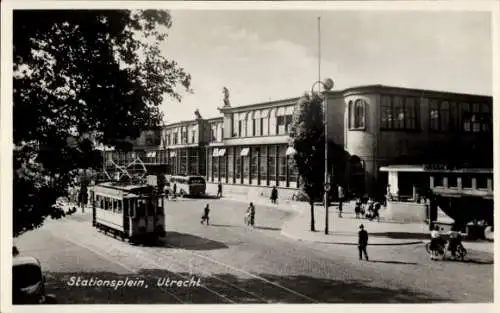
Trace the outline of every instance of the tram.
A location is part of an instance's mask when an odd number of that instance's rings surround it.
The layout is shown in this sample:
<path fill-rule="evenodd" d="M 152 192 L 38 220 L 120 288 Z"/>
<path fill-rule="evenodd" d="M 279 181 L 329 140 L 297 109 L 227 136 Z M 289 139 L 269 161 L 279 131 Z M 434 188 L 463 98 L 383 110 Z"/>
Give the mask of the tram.
<path fill-rule="evenodd" d="M 165 226 L 164 198 L 162 193 L 158 193 L 153 186 L 145 184 L 133 184 L 129 182 L 122 182 L 112 181 L 98 184 L 93 187 L 91 191 L 92 211 L 92 223 L 95 228 L 119 237 L 123 240 L 127 239 L 132 243 L 144 240 L 155 240 L 166 235 Z"/>

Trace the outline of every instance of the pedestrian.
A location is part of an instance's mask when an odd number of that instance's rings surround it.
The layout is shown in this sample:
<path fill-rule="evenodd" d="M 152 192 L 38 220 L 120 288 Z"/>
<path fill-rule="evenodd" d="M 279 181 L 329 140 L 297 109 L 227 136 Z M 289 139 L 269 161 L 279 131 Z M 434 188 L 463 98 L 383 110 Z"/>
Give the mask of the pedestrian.
<path fill-rule="evenodd" d="M 338 185 L 338 190 L 339 208 L 339 216 L 341 219 L 342 215 L 343 206 L 344 196 L 344 192 L 342 186 Z"/>
<path fill-rule="evenodd" d="M 276 204 L 277 203 L 278 195 L 278 191 L 276 187 L 277 186 L 274 186 L 271 193 L 271 200 L 273 204 Z"/>
<path fill-rule="evenodd" d="M 254 229 L 255 227 L 255 207 L 253 203 L 251 202 L 249 206 L 250 214 L 250 224 Z"/>
<path fill-rule="evenodd" d="M 430 244 L 431 256 L 431 260 L 435 260 L 438 258 L 440 246 L 442 242 L 441 236 L 440 229 L 439 225 L 434 225 L 434 229 L 431 232 L 431 240 Z"/>
<path fill-rule="evenodd" d="M 19 251 L 17 247 L 15 246 L 13 246 L 12 253 L 13 253 L 13 257 L 15 257 L 19 255 Z"/>
<path fill-rule="evenodd" d="M 359 226 L 358 239 L 359 261 L 360 260 L 362 260 L 363 252 L 365 257 L 366 261 L 368 261 L 367 247 L 368 243 L 368 234 L 366 230 L 364 229 L 364 225 L 362 224 Z"/>
<path fill-rule="evenodd" d="M 355 206 L 355 214 L 357 220 L 360 216 L 362 207 L 362 203 L 360 198 L 359 197 L 356 201 Z"/>
<path fill-rule="evenodd" d="M 209 208 L 209 204 L 205 204 L 207 205 L 205 206 L 203 214 L 201 218 L 201 223 L 202 225 L 205 221 L 207 226 L 208 224 L 209 226 L 209 214 L 210 210 Z"/>
<path fill-rule="evenodd" d="M 376 218 L 377 218 L 377 222 L 380 222 L 380 217 L 379 212 L 381 208 L 381 203 L 377 201 L 376 201 L 373 206 L 373 211 L 372 220 Z"/>
<path fill-rule="evenodd" d="M 373 217 L 374 205 L 374 201 L 372 197 L 371 196 L 367 202 L 366 207 L 366 213 L 364 217 L 368 219 L 371 219 L 372 215 Z"/>
<path fill-rule="evenodd" d="M 176 183 L 174 183 L 173 188 L 173 196 L 172 194 L 173 198 L 176 198 L 177 187 Z"/>
<path fill-rule="evenodd" d="M 222 196 L 222 185 L 220 181 L 218 184 L 217 198 L 221 198 Z"/>

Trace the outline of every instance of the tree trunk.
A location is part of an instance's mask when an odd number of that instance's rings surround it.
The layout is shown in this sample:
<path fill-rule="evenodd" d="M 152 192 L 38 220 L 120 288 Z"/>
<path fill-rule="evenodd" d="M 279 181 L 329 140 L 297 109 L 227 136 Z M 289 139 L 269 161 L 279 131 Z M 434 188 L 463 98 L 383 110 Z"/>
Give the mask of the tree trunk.
<path fill-rule="evenodd" d="M 314 210 L 314 203 L 312 200 L 310 203 L 310 212 L 311 216 L 310 225 L 310 231 L 314 232 L 315 231 L 315 227 Z"/>

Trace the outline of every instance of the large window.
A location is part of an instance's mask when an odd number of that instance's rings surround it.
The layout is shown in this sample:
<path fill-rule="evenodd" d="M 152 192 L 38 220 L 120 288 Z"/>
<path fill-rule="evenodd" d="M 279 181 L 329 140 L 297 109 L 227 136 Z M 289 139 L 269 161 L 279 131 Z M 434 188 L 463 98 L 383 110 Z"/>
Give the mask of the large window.
<path fill-rule="evenodd" d="M 268 164 L 269 176 L 270 183 L 271 185 L 275 185 L 276 183 L 276 147 L 275 145 L 271 145 L 269 148 Z"/>
<path fill-rule="evenodd" d="M 221 180 L 222 182 L 226 182 L 226 178 L 225 180 L 226 174 L 226 161 L 227 163 L 226 157 L 227 159 L 225 152 L 224 154 L 220 153 L 219 154 L 219 169 Z M 224 152 L 226 151 L 221 151 Z"/>
<path fill-rule="evenodd" d="M 226 149 L 226 154 L 228 159 L 227 170 L 228 182 L 232 183 L 233 182 L 234 174 L 234 151 L 233 147 L 229 147 L 227 148 Z"/>
<path fill-rule="evenodd" d="M 189 157 L 188 155 L 189 161 L 189 173 L 192 175 L 197 175 L 199 174 L 198 167 L 198 161 L 199 157 L 197 148 L 193 148 L 189 150 Z"/>
<path fill-rule="evenodd" d="M 179 170 L 180 174 L 186 174 L 188 173 L 187 169 L 188 159 L 188 153 L 187 149 L 180 149 L 179 154 L 180 152 L 180 166 Z"/>
<path fill-rule="evenodd" d="M 210 133 L 209 142 L 212 142 L 217 141 L 217 124 L 212 124 L 211 126 Z"/>
<path fill-rule="evenodd" d="M 261 113 L 261 134 L 262 136 L 266 136 L 270 135 L 269 130 L 269 110 L 262 110 Z"/>
<path fill-rule="evenodd" d="M 289 179 L 290 187 L 295 188 L 297 187 L 298 173 L 298 168 L 295 161 L 294 156 L 288 156 L 288 163 Z"/>
<path fill-rule="evenodd" d="M 418 123 L 418 107 L 416 99 L 410 97 L 404 98 L 400 96 L 381 96 L 381 129 L 391 130 L 389 129 L 402 130 L 415 130 L 419 128 Z"/>
<path fill-rule="evenodd" d="M 260 170 L 259 168 L 260 174 L 260 184 L 263 185 L 267 185 L 267 147 L 265 146 L 261 146 L 260 151 Z"/>
<path fill-rule="evenodd" d="M 462 123 L 464 132 L 490 132 L 491 130 L 492 113 L 488 104 L 480 104 L 476 103 L 472 104 L 466 103 L 462 103 L 461 108 Z"/>
<path fill-rule="evenodd" d="M 259 110 L 258 110 L 254 112 L 253 119 L 253 132 L 252 130 L 253 136 L 260 136 L 262 135 L 261 130 L 262 130 L 261 119 L 261 115 Z"/>
<path fill-rule="evenodd" d="M 214 149 L 215 152 L 213 154 L 213 166 L 212 164 L 213 169 L 213 173 L 214 181 L 219 181 L 219 164 L 218 149 Z"/>
<path fill-rule="evenodd" d="M 286 146 L 281 145 L 276 148 L 280 149 L 278 151 L 278 177 L 279 185 L 281 186 L 285 186 L 286 184 L 287 164 L 287 159 L 286 154 L 287 146 Z"/>
<path fill-rule="evenodd" d="M 358 100 L 354 101 L 350 101 L 349 104 L 349 128 L 352 129 L 364 129 L 365 127 L 365 110 L 366 102 L 362 100 Z"/>
<path fill-rule="evenodd" d="M 269 127 L 268 129 L 269 135 L 276 135 L 277 133 L 277 110 L 276 108 L 272 108 L 270 111 L 269 116 Z"/>
<path fill-rule="evenodd" d="M 250 162 L 250 148 L 247 147 L 242 149 L 242 153 L 243 167 L 242 171 L 243 181 L 244 184 L 249 184 L 249 180 Z"/>
<path fill-rule="evenodd" d="M 250 152 L 251 156 L 250 165 L 250 171 L 251 177 L 250 175 L 251 183 L 253 183 L 253 184 L 257 182 L 258 168 L 258 154 L 259 148 L 257 147 L 252 147 Z"/>
<path fill-rule="evenodd" d="M 232 132 L 231 137 L 235 137 L 239 136 L 239 131 L 238 133 L 239 125 L 239 113 L 234 113 L 232 117 L 232 122 L 233 126 L 232 127 Z"/>
<path fill-rule="evenodd" d="M 277 116 L 276 131 L 277 134 L 285 134 L 285 116 Z"/>
<path fill-rule="evenodd" d="M 449 131 L 453 129 L 455 124 L 457 110 L 456 103 L 451 102 L 447 101 L 442 101 L 433 99 L 429 99 L 429 126 L 432 131 Z"/>
<path fill-rule="evenodd" d="M 207 167 L 208 165 L 207 172 L 207 178 L 209 181 L 213 181 L 213 160 L 215 159 L 213 156 L 214 153 L 216 153 L 216 149 L 211 148 L 209 149 L 208 150 L 208 154 Z"/>
<path fill-rule="evenodd" d="M 234 148 L 235 154 L 235 178 L 237 179 L 237 183 L 240 183 L 242 169 L 241 162 L 242 158 L 241 153 L 241 147 L 236 147 Z"/>

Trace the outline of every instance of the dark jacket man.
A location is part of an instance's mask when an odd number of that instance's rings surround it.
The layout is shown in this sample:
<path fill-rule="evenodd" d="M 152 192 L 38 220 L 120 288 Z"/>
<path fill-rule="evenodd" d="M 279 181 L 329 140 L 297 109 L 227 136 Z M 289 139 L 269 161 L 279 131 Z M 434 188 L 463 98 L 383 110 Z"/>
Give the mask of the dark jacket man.
<path fill-rule="evenodd" d="M 368 234 L 366 230 L 364 230 L 364 226 L 362 225 L 360 225 L 360 229 L 358 233 L 358 243 L 359 255 L 359 259 L 362 260 L 363 252 L 364 254 L 365 258 L 368 262 L 368 257 L 366 248 L 368 244 Z"/>

